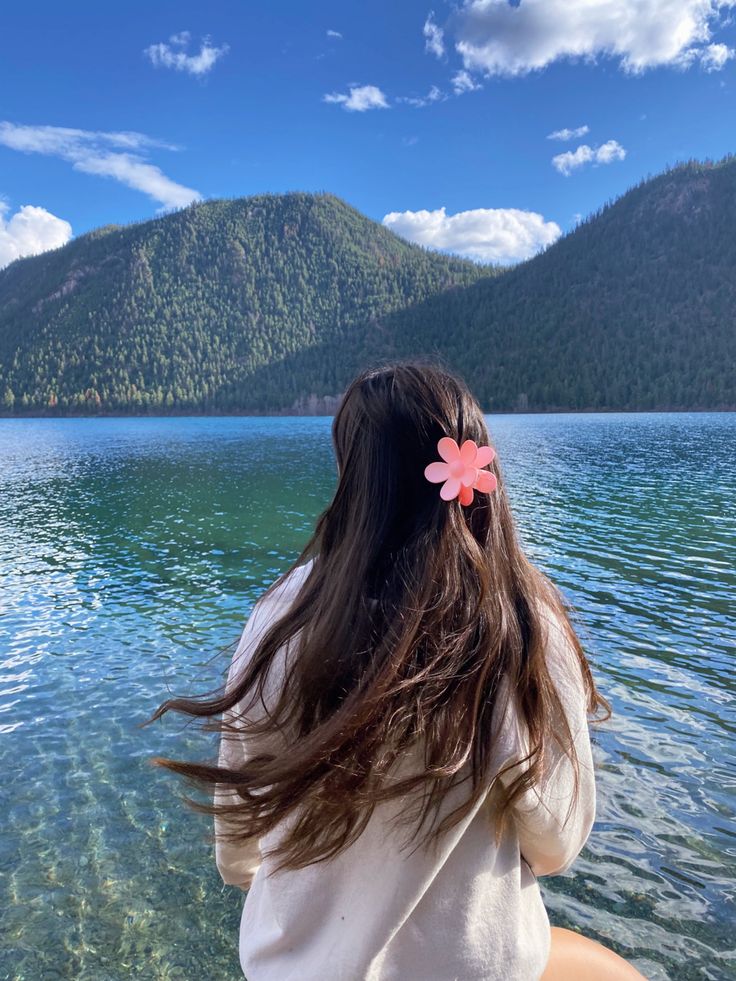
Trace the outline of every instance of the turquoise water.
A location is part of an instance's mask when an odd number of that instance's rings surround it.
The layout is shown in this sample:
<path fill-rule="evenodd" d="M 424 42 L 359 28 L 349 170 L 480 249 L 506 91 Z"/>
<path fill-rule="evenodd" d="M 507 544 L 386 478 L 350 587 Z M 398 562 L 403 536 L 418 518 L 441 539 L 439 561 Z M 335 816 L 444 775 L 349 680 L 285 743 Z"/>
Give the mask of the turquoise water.
<path fill-rule="evenodd" d="M 143 419 L 0 420 L 0 809 L 4 825 L 0 843 L 0 979 L 171 979 L 221 981 L 240 978 L 236 945 L 242 893 L 222 885 L 213 862 L 208 821 L 180 806 L 177 781 L 147 765 L 151 754 L 208 756 L 215 745 L 176 721 L 138 728 L 166 693 L 210 689 L 227 665 L 222 648 L 237 638 L 254 599 L 299 552 L 335 481 L 326 419 Z M 734 923 L 736 885 L 734 611 L 736 536 L 736 415 L 646 415 L 499 416 L 489 419 L 526 549 L 578 605 L 597 682 L 614 704 L 615 719 L 597 734 L 599 805 L 596 827 L 573 872 L 543 882 L 551 918 L 613 945 L 652 979 L 736 978 Z"/>

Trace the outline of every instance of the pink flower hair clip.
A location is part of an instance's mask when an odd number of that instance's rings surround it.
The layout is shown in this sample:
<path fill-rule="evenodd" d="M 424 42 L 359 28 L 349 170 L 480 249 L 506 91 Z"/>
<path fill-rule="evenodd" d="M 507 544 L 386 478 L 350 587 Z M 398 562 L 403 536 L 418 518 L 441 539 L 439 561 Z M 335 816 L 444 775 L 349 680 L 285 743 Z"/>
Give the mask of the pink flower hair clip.
<path fill-rule="evenodd" d="M 438 451 L 443 462 L 438 461 L 430 464 L 425 468 L 424 475 L 431 483 L 444 483 L 439 493 L 442 499 L 448 501 L 458 498 L 461 504 L 466 506 L 472 503 L 475 490 L 484 493 L 490 493 L 497 488 L 497 478 L 492 472 L 481 469 L 491 463 L 495 456 L 495 450 L 489 446 L 477 446 L 473 440 L 466 440 L 460 448 L 456 441 L 449 437 L 442 437 L 437 444 Z"/>

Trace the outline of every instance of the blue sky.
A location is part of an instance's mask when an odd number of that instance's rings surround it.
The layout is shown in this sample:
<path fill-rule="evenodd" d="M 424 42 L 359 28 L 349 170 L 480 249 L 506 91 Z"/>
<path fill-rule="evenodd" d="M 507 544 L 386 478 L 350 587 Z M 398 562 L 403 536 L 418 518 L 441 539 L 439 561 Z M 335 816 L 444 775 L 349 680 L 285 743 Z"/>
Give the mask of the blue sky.
<path fill-rule="evenodd" d="M 573 226 L 576 221 L 648 175 L 686 158 L 718 158 L 736 149 L 734 103 L 736 88 L 736 0 L 486 0 L 373 2 L 171 2 L 111 4 L 81 0 L 66 4 L 31 1 L 4 9 L 0 121 L 0 267 L 18 256 L 53 246 L 97 226 L 145 219 L 190 200 L 298 190 L 334 192 L 371 217 L 422 243 L 493 262 L 523 259 Z M 548 137 L 568 129 L 567 139 Z"/>

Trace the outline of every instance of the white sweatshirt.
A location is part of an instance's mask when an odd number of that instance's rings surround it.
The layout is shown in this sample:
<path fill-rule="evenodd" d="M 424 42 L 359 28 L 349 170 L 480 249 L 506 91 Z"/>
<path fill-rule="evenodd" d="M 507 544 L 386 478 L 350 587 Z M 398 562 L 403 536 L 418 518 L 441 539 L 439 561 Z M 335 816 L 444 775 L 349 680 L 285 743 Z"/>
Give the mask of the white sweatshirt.
<path fill-rule="evenodd" d="M 595 813 L 595 787 L 582 676 L 578 662 L 559 625 L 549 618 L 548 664 L 574 737 L 580 767 L 579 802 L 570 813 L 574 774 L 567 757 L 551 744 L 542 782 L 515 806 L 513 823 L 496 847 L 491 817 L 490 794 L 431 848 L 400 849 L 407 836 L 394 833 L 388 823 L 401 807 L 399 800 L 379 805 L 359 839 L 335 858 L 300 870 L 270 874 L 275 864 L 264 854 L 279 841 L 279 829 L 241 846 L 216 844 L 216 860 L 223 881 L 248 890 L 240 927 L 240 962 L 248 981 L 533 981 L 541 976 L 549 956 L 550 926 L 535 877 L 565 871 L 578 855 L 591 830 Z M 297 569 L 277 591 L 259 601 L 246 625 L 229 670 L 228 687 L 271 621 L 283 615 L 308 572 L 309 564 Z M 526 729 L 511 699 L 501 695 L 493 773 L 505 763 L 526 756 Z M 242 766 L 252 750 L 245 739 L 222 738 L 220 746 L 220 765 Z M 460 802 L 461 787 L 444 801 L 441 816 Z M 215 819 L 216 830 L 225 826 L 221 819 Z M 508 785 L 515 769 L 502 779 Z"/>

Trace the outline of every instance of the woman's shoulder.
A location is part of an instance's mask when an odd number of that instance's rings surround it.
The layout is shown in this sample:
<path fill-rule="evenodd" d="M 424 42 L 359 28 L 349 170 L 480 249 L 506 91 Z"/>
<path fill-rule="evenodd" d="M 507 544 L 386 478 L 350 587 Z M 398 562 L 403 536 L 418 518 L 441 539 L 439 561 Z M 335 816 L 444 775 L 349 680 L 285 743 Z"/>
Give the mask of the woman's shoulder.
<path fill-rule="evenodd" d="M 256 602 L 253 613 L 260 620 L 270 619 L 285 612 L 284 608 L 290 606 L 298 594 L 312 570 L 315 561 L 313 557 L 306 562 L 291 569 L 288 573 L 281 576 L 272 583 Z"/>
<path fill-rule="evenodd" d="M 565 711 L 585 715 L 587 710 L 588 698 L 588 689 L 582 663 L 585 658 L 573 621 L 567 613 L 545 602 L 540 610 L 540 618 L 544 637 L 546 666 Z"/>
<path fill-rule="evenodd" d="M 315 559 L 313 558 L 293 568 L 286 574 L 279 577 L 263 596 L 277 603 L 291 602 L 298 593 L 313 569 Z"/>
<path fill-rule="evenodd" d="M 296 567 L 274 581 L 255 603 L 247 619 L 232 659 L 230 673 L 234 675 L 248 659 L 270 628 L 285 615 L 312 569 L 314 560 L 312 559 Z"/>
<path fill-rule="evenodd" d="M 570 669 L 579 664 L 579 660 L 573 640 L 577 635 L 569 614 L 545 599 L 538 604 L 539 619 L 542 629 L 548 664 L 559 670 Z"/>

